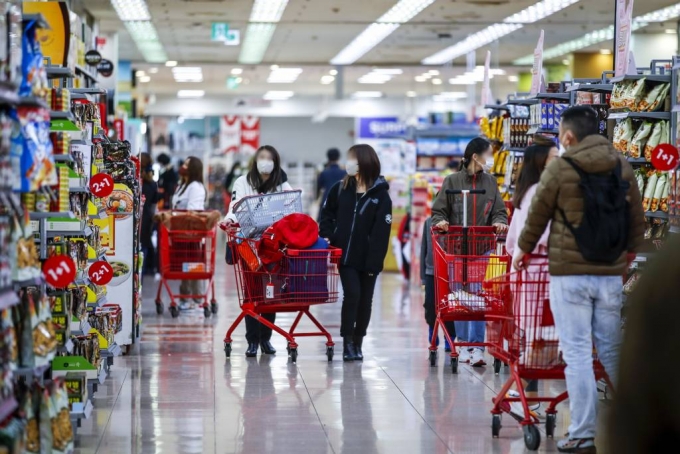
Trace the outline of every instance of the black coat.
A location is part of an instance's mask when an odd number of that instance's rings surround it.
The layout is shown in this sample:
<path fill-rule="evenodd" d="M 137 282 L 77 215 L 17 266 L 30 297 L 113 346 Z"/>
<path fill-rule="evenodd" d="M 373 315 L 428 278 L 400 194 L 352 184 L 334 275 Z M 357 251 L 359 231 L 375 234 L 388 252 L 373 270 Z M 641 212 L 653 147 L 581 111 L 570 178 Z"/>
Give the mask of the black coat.
<path fill-rule="evenodd" d="M 343 250 L 341 265 L 353 267 L 358 270 L 370 273 L 378 273 L 382 271 L 385 257 L 388 250 L 392 219 L 392 203 L 388 192 L 389 186 L 385 179 L 380 177 L 372 187 L 361 197 L 357 199 L 356 186 L 352 179 L 347 188 L 343 188 L 343 181 L 338 182 L 329 190 L 327 199 L 322 209 L 320 225 L 320 236 L 329 239 L 332 245 Z"/>

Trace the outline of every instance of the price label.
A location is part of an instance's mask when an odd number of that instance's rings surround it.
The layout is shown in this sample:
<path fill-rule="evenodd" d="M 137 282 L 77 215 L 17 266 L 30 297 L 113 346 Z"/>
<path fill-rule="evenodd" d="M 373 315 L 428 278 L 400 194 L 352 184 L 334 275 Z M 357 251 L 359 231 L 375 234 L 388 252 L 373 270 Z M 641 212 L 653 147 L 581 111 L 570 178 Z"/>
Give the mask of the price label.
<path fill-rule="evenodd" d="M 106 285 L 112 280 L 113 274 L 113 268 L 108 262 L 104 261 L 97 261 L 90 266 L 88 272 L 89 277 L 92 283 L 96 285 Z"/>
<path fill-rule="evenodd" d="M 46 260 L 43 265 L 43 274 L 44 272 L 46 282 L 51 286 L 57 288 L 64 288 L 75 281 L 76 273 L 76 267 L 71 257 L 66 255 L 57 255 Z"/>
<path fill-rule="evenodd" d="M 670 144 L 660 144 L 653 150 L 651 162 L 654 167 L 655 168 L 660 171 L 667 171 L 675 169 L 677 167 L 679 160 L 679 154 L 677 148 Z"/>
<path fill-rule="evenodd" d="M 114 183 L 113 178 L 109 175 L 104 173 L 100 173 L 90 178 L 90 189 L 93 195 L 100 198 L 109 196 L 113 191 L 114 187 Z"/>

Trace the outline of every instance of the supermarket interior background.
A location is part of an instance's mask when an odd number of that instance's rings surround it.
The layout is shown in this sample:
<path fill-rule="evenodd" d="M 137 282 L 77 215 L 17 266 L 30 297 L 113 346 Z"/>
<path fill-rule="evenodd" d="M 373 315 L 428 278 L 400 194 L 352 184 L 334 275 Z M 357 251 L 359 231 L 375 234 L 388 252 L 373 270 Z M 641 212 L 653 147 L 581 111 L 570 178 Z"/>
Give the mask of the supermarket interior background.
<path fill-rule="evenodd" d="M 541 415 L 536 425 L 522 426 L 510 414 L 492 415 L 493 401 L 510 376 L 510 368 L 487 354 L 487 367 L 453 364 L 442 346 L 432 354 L 424 314 L 419 261 L 424 223 L 441 182 L 473 138 L 483 135 L 494 144 L 493 172 L 505 201 L 512 197 L 524 151 L 535 133 L 557 140 L 561 112 L 570 105 L 591 105 L 600 117 L 600 131 L 632 164 L 642 194 L 646 221 L 645 246 L 624 277 L 626 296 L 680 222 L 679 171 L 651 159 L 659 144 L 679 145 L 680 107 L 680 3 L 670 0 L 87 0 L 39 1 L 0 0 L 0 358 L 0 453 L 344 453 L 486 453 L 557 452 L 556 443 L 569 428 L 569 406 L 561 403 L 557 415 Z M 166 154 L 175 172 L 190 155 L 202 159 L 207 209 L 227 214 L 233 177 L 243 173 L 260 145 L 276 147 L 291 187 L 302 190 L 303 210 L 316 219 L 320 203 L 316 180 L 332 147 L 340 150 L 343 165 L 349 148 L 358 143 L 370 144 L 378 154 L 392 201 L 391 236 L 383 274 L 378 279 L 363 360 L 343 363 L 340 330 L 341 287 L 332 304 L 313 304 L 312 313 L 334 338 L 335 350 L 322 340 L 299 337 L 296 349 L 276 332 L 271 340 L 278 353 L 247 358 L 243 322 L 225 345 L 225 334 L 240 313 L 239 268 L 225 264 L 226 233 L 215 227 L 201 242 L 205 262 L 198 271 L 214 281 L 215 299 L 194 310 L 179 311 L 170 295 L 194 269 L 144 271 L 145 254 L 170 264 L 174 253 L 195 257 L 196 249 L 173 249 L 168 242 L 169 219 L 160 219 L 153 231 L 151 250 L 143 239 L 146 191 L 140 177 L 140 153 L 150 154 L 151 181 L 158 182 L 168 168 L 157 159 Z M 565 391 L 564 380 L 540 380 L 537 392 L 554 397 Z M 603 427 L 612 399 L 606 382 L 600 381 L 600 422 Z M 281 312 L 275 324 L 285 330 L 296 322 L 296 312 Z M 607 452 L 602 430 L 596 441 L 601 452 Z M 303 320 L 300 330 L 314 328 Z"/>

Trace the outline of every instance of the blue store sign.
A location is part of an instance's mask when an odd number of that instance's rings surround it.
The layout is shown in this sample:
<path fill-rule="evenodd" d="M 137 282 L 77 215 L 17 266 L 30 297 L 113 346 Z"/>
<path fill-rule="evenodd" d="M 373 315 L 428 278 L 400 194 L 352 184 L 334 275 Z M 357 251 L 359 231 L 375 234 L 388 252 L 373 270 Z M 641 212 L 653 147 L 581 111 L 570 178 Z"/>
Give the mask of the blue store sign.
<path fill-rule="evenodd" d="M 368 139 L 374 139 L 399 136 L 405 133 L 406 129 L 406 125 L 400 121 L 398 117 L 371 117 L 367 118 L 357 118 L 357 138 Z"/>

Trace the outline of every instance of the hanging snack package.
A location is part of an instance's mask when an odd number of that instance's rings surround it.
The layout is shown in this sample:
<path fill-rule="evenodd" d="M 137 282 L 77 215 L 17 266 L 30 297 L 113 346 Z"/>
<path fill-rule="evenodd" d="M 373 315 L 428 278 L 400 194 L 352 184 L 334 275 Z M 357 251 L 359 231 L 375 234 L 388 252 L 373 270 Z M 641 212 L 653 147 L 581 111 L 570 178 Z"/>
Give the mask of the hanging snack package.
<path fill-rule="evenodd" d="M 644 148 L 644 156 L 647 161 L 651 161 L 652 152 L 660 143 L 662 133 L 664 128 L 663 125 L 664 121 L 657 121 L 654 125 L 648 140 Z"/>
<path fill-rule="evenodd" d="M 53 445 L 52 416 L 55 412 L 50 393 L 48 389 L 44 389 L 40 394 L 39 424 L 40 428 L 40 436 L 41 454 L 51 454 L 51 448 Z"/>
<path fill-rule="evenodd" d="M 635 158 L 640 158 L 648 139 L 652 131 L 653 123 L 649 121 L 645 121 L 637 131 L 633 137 L 630 143 L 628 150 L 628 156 Z"/>
<path fill-rule="evenodd" d="M 645 173 L 643 169 L 641 168 L 637 168 L 634 173 L 640 194 L 644 194 L 645 184 Z"/>
<path fill-rule="evenodd" d="M 624 101 L 624 107 L 632 111 L 637 111 L 642 100 L 645 96 L 646 92 L 645 78 L 641 78 L 633 83 L 630 89 L 626 91 L 623 101 Z"/>
<path fill-rule="evenodd" d="M 70 419 L 68 396 L 62 380 L 58 380 L 55 384 L 52 394 L 52 402 L 51 425 L 53 442 L 51 454 L 61 454 L 73 452 L 73 431 Z"/>
<path fill-rule="evenodd" d="M 24 27 L 24 33 L 22 37 L 22 78 L 19 93 L 20 96 L 33 96 L 44 97 L 49 90 L 47 77 L 42 54 L 40 42 L 36 39 L 36 34 L 38 26 L 36 20 L 30 20 Z"/>
<path fill-rule="evenodd" d="M 663 212 L 668 213 L 669 211 L 669 200 L 670 190 L 672 183 L 670 175 L 667 174 L 666 184 L 664 186 L 659 205 L 659 209 Z"/>
<path fill-rule="evenodd" d="M 21 130 L 13 132 L 11 157 L 13 170 L 17 176 L 14 189 L 19 192 L 26 192 L 37 191 L 42 185 L 58 185 L 58 179 L 54 162 L 52 142 L 49 137 L 50 127 L 50 113 L 48 109 L 28 107 L 20 107 L 11 111 L 12 117 Z"/>
<path fill-rule="evenodd" d="M 23 409 L 26 421 L 26 425 L 24 443 L 26 452 L 32 454 L 40 454 L 40 436 L 38 414 L 36 410 L 32 391 L 25 392 L 25 400 L 23 404 Z"/>
<path fill-rule="evenodd" d="M 650 211 L 655 212 L 658 210 L 659 205 L 660 201 L 665 189 L 665 187 L 668 182 L 667 173 L 662 173 L 659 177 L 655 188 L 650 207 Z"/>
<path fill-rule="evenodd" d="M 648 178 L 643 197 L 643 209 L 645 212 L 650 211 L 651 206 L 651 202 L 655 192 L 657 183 L 659 179 L 658 173 L 655 172 Z"/>
<path fill-rule="evenodd" d="M 625 107 L 624 99 L 626 92 L 633 86 L 629 81 L 624 81 L 613 85 L 614 86 L 610 102 L 611 109 L 617 109 Z M 579 94 L 582 92 L 578 92 Z"/>
<path fill-rule="evenodd" d="M 668 94 L 670 88 L 670 84 L 661 83 L 663 84 L 658 84 L 652 88 L 640 102 L 639 111 L 655 111 L 664 105 L 664 102 Z"/>
<path fill-rule="evenodd" d="M 614 127 L 613 140 L 612 142 L 615 149 L 619 151 L 620 151 L 619 147 L 621 138 L 621 135 L 623 131 L 622 126 L 622 122 L 618 122 Z"/>
<path fill-rule="evenodd" d="M 619 123 L 616 128 L 619 128 L 618 138 L 617 136 L 613 144 L 615 148 L 619 151 L 623 153 L 627 152 L 634 133 L 633 123 L 631 119 L 627 118 Z"/>

